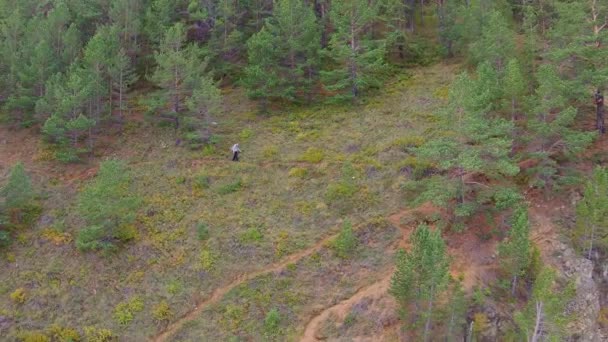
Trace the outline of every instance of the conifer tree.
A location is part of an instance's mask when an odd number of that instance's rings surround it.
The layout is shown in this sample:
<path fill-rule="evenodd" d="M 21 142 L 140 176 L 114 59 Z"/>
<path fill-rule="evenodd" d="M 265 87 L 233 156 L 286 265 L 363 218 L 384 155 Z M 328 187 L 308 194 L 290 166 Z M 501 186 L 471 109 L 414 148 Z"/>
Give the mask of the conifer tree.
<path fill-rule="evenodd" d="M 504 98 L 509 104 L 511 115 L 511 120 L 515 122 L 515 117 L 518 107 L 523 99 L 524 95 L 526 94 L 527 86 L 521 69 L 519 63 L 516 59 L 511 59 L 507 64 L 504 75 L 503 84 Z"/>
<path fill-rule="evenodd" d="M 568 93 L 564 95 L 571 99 L 586 100 L 595 89 L 606 87 L 606 80 L 608 76 L 608 66 L 605 62 L 608 58 L 608 50 L 604 45 L 608 36 L 608 26 L 605 21 L 608 14 L 608 5 L 603 1 L 592 0 L 588 1 L 571 1 L 559 0 L 554 3 L 555 10 L 554 21 L 548 34 L 551 41 L 551 47 L 547 54 L 552 61 L 563 69 L 567 66 L 568 72 L 562 75 L 571 82 L 569 86 Z"/>
<path fill-rule="evenodd" d="M 105 104 L 109 101 L 111 111 L 111 98 L 112 82 L 110 78 L 110 70 L 120 52 L 119 32 L 115 26 L 104 26 L 98 28 L 94 36 L 90 39 L 85 48 L 84 53 L 83 64 L 90 76 L 91 88 L 92 94 L 91 100 L 91 105 L 89 112 L 89 116 L 99 122 L 102 118 L 101 116 L 104 111 Z"/>
<path fill-rule="evenodd" d="M 136 54 L 138 50 L 139 38 L 142 24 L 143 0 L 111 0 L 109 14 L 110 20 L 118 29 L 118 33 L 120 37 L 120 45 L 124 52 L 129 56 Z"/>
<path fill-rule="evenodd" d="M 187 105 L 189 110 L 196 120 L 198 127 L 198 131 L 195 135 L 197 139 L 189 139 L 192 140 L 199 140 L 203 142 L 208 142 L 211 137 L 212 118 L 214 114 L 217 114 L 220 109 L 222 99 L 220 90 L 210 76 L 204 76 L 199 79 L 197 85 L 194 89 L 192 96 L 187 101 Z"/>
<path fill-rule="evenodd" d="M 397 300 L 405 314 L 411 304 L 422 313 L 421 318 L 424 322 L 424 327 L 422 340 L 426 341 L 430 339 L 433 317 L 440 294 L 445 290 L 449 280 L 449 261 L 445 244 L 438 230 L 432 231 L 425 225 L 420 225 L 412 235 L 412 247 L 410 252 L 401 249 L 397 255 L 396 270 L 391 280 L 390 292 Z"/>
<path fill-rule="evenodd" d="M 280 65 L 286 66 L 281 72 L 281 76 L 288 88 L 284 92 L 286 98 L 294 98 L 297 92 L 303 92 L 309 96 L 315 79 L 314 75 L 317 71 L 320 46 L 320 34 L 313 9 L 302 0 L 281 0 L 276 2 L 272 17 L 267 21 L 269 30 L 274 37 L 281 57 Z"/>
<path fill-rule="evenodd" d="M 163 90 L 162 95 L 163 100 L 171 109 L 170 117 L 174 120 L 176 129 L 180 127 L 180 115 L 184 111 L 186 99 L 191 95 L 192 91 L 196 85 L 197 80 L 202 76 L 206 63 L 202 63 L 200 56 L 200 50 L 194 45 L 185 46 L 186 33 L 183 23 L 178 23 L 168 29 L 160 45 L 160 50 L 154 55 L 158 66 L 151 79 Z"/>
<path fill-rule="evenodd" d="M 533 286 L 531 296 L 525 309 L 515 313 L 514 318 L 522 339 L 527 341 L 534 342 L 545 340 L 554 341 L 560 340 L 564 337 L 566 325 L 570 318 L 566 314 L 566 306 L 568 302 L 572 297 L 574 293 L 574 287 L 572 283 L 568 284 L 565 289 L 561 290 L 556 287 L 556 272 L 549 267 L 545 266 L 537 276 Z"/>
<path fill-rule="evenodd" d="M 502 268 L 511 279 L 511 293 L 515 296 L 515 290 L 519 280 L 523 277 L 530 264 L 531 244 L 529 237 L 529 226 L 527 209 L 524 207 L 519 207 L 514 212 L 511 219 L 512 221 L 511 228 L 508 235 L 508 240 L 501 243 L 498 248 Z"/>
<path fill-rule="evenodd" d="M 382 77 L 386 67 L 384 59 L 385 53 L 384 41 L 380 39 L 373 39 L 369 33 L 369 29 L 376 19 L 378 12 L 377 4 L 371 4 L 366 0 L 336 0 L 331 3 L 330 18 L 335 30 L 332 35 L 326 54 L 335 64 L 332 69 L 326 69 L 321 72 L 323 83 L 328 90 L 336 93 L 334 98 L 338 100 L 353 99 L 359 97 L 361 93 L 367 89 L 380 86 Z"/>
<path fill-rule="evenodd" d="M 243 82 L 248 91 L 248 96 L 254 99 L 260 100 L 260 107 L 262 111 L 266 110 L 269 100 L 273 98 L 281 98 L 282 84 L 277 66 L 279 58 L 273 44 L 275 41 L 272 35 L 265 26 L 260 31 L 255 34 L 247 41 L 248 51 L 248 65 L 244 71 L 245 76 Z"/>
<path fill-rule="evenodd" d="M 483 62 L 487 62 L 500 71 L 502 71 L 508 60 L 515 52 L 514 32 L 509 27 L 507 16 L 499 10 L 495 10 L 490 13 L 486 24 L 481 31 L 481 36 L 473 42 L 470 48 L 470 54 L 476 64 Z"/>
<path fill-rule="evenodd" d="M 112 92 L 110 95 L 110 101 L 116 96 L 118 96 L 118 105 L 119 117 L 122 122 L 124 116 L 124 112 L 127 108 L 126 104 L 127 102 L 127 93 L 131 86 L 138 81 L 138 76 L 135 72 L 130 59 L 124 49 L 120 49 L 117 55 L 115 55 L 108 71 L 111 81 Z M 111 104 L 109 108 L 113 108 Z"/>
<path fill-rule="evenodd" d="M 572 128 L 578 111 L 568 104 L 567 97 L 563 95 L 567 90 L 566 84 L 560 77 L 552 65 L 544 64 L 539 67 L 536 77 L 538 83 L 535 96 L 535 106 L 528 121 L 527 128 L 537 142 L 538 147 L 534 154 L 540 161 L 536 168 L 530 170 L 535 173 L 537 185 L 549 187 L 554 179 L 557 172 L 557 166 L 551 157 L 556 153 L 561 152 L 572 155 L 581 151 L 592 142 L 595 132 L 581 132 Z"/>
<path fill-rule="evenodd" d="M 19 162 L 12 167 L 9 176 L 7 184 L 0 190 L 0 196 L 4 197 L 4 204 L 6 208 L 14 210 L 24 209 L 31 203 L 34 198 L 34 194 L 30 179 L 26 172 L 23 164 Z"/>
<path fill-rule="evenodd" d="M 465 292 L 460 281 L 452 279 L 450 283 L 449 294 L 448 296 L 449 302 L 447 306 L 448 310 L 446 318 L 447 319 L 446 326 L 446 341 L 458 341 L 462 340 L 462 334 L 460 333 L 466 323 L 466 316 L 468 307 Z"/>
<path fill-rule="evenodd" d="M 115 243 L 133 238 L 133 228 L 128 226 L 135 218 L 136 211 L 139 206 L 140 200 L 130 192 L 131 176 L 124 162 L 117 160 L 108 160 L 101 163 L 97 176 L 79 193 L 77 208 L 79 213 L 86 221 L 88 226 L 80 230 L 76 242 L 77 247 L 82 250 L 112 250 L 116 248 Z"/>
<path fill-rule="evenodd" d="M 469 199 L 469 192 L 480 183 L 468 179 L 470 175 L 483 174 L 492 179 L 496 179 L 517 174 L 519 169 L 510 155 L 512 142 L 511 137 L 512 123 L 496 115 L 491 111 L 500 95 L 500 91 L 494 69 L 486 63 L 478 67 L 478 80 L 473 80 L 465 73 L 458 76 L 451 88 L 449 98 L 449 104 L 441 116 L 446 130 L 417 149 L 419 156 L 433 163 L 447 175 L 438 183 L 430 183 L 419 195 L 420 200 L 431 200 L 441 205 L 446 205 L 453 199 L 446 190 L 457 189 L 456 194 L 458 201 L 455 211 L 456 218 L 470 216 L 477 208 L 478 203 Z"/>
<path fill-rule="evenodd" d="M 576 212 L 577 228 L 575 232 L 576 242 L 580 244 L 586 252 L 587 258 L 591 259 L 594 247 L 606 248 L 607 244 L 606 236 L 608 235 L 608 170 L 600 167 L 596 167 L 593 173 L 593 177 L 586 181 L 584 192 L 584 196 L 578 203 L 576 207 Z"/>

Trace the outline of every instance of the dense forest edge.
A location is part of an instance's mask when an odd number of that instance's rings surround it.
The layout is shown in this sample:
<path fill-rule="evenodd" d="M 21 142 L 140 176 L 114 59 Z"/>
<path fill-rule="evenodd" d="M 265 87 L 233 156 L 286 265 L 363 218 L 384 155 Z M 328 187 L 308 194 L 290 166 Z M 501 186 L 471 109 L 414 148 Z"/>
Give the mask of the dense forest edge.
<path fill-rule="evenodd" d="M 435 0 L 153 0 L 0 0 L 0 340 L 29 342 L 382 340 L 387 341 L 600 341 L 608 338 L 608 271 L 608 176 L 603 97 L 608 85 L 608 3 L 600 0 Z M 231 160 L 236 142 L 242 150 L 239 162 Z"/>

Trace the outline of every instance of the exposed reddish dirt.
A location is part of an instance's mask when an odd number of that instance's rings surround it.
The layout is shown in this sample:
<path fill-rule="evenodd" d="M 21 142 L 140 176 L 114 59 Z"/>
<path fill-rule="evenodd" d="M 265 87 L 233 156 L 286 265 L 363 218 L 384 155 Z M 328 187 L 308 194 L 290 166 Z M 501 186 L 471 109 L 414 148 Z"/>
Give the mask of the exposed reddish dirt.
<path fill-rule="evenodd" d="M 336 315 L 339 320 L 343 321 L 354 305 L 367 298 L 377 298 L 385 296 L 390 286 L 390 281 L 392 273 L 392 270 L 383 276 L 381 280 L 370 285 L 359 289 L 356 292 L 353 296 L 331 307 L 324 310 L 318 315 L 311 319 L 306 326 L 303 336 L 300 340 L 302 342 L 314 342 L 319 340 L 319 337 L 316 335 L 318 331 L 319 325 L 329 318 L 332 315 Z"/>
<path fill-rule="evenodd" d="M 474 286 L 493 282 L 496 278 L 496 265 L 494 257 L 498 240 L 494 238 L 487 240 L 481 239 L 488 234 L 489 227 L 482 219 L 471 224 L 464 233 L 451 233 L 444 237 L 447 242 L 449 254 L 452 258 L 451 272 L 454 276 L 463 278 L 463 287 L 470 292 Z M 383 274 L 379 281 L 361 288 L 351 297 L 342 301 L 335 305 L 327 308 L 312 318 L 306 325 L 301 342 L 314 342 L 322 339 L 318 335 L 319 327 L 330 317 L 335 317 L 340 320 L 344 319 L 355 305 L 365 299 L 387 299 L 393 268 Z M 428 218 L 435 214 L 444 214 L 441 210 L 429 203 L 426 203 L 417 208 L 404 210 L 390 216 L 388 221 L 395 226 L 400 228 L 402 232 L 402 237 L 395 245 L 401 248 L 409 248 L 409 237 L 416 224 L 421 220 Z M 382 340 L 382 336 L 357 337 L 357 340 L 366 341 Z M 413 218 L 404 223 L 406 218 Z M 387 330 L 394 328 L 388 325 Z"/>

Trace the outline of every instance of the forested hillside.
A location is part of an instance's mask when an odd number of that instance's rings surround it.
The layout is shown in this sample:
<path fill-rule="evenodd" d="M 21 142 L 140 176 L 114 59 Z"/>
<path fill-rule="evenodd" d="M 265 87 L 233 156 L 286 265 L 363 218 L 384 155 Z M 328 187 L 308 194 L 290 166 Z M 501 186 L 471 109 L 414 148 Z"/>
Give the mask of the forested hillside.
<path fill-rule="evenodd" d="M 608 339 L 608 279 L 604 265 L 608 259 L 608 155 L 604 127 L 604 96 L 608 83 L 608 3 L 604 0 L 418 0 L 0 0 L 0 340 L 25 342 L 126 341 L 599 341 Z"/>

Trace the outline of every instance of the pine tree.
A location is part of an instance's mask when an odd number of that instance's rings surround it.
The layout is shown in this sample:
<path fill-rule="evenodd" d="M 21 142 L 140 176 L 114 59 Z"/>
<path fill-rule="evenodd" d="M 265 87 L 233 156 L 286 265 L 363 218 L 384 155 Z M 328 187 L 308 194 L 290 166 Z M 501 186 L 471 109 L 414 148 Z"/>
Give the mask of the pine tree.
<path fill-rule="evenodd" d="M 374 40 L 369 34 L 369 29 L 376 19 L 378 13 L 377 6 L 365 0 L 334 0 L 331 5 L 330 18 L 335 30 L 330 39 L 329 47 L 326 52 L 327 56 L 334 62 L 333 68 L 321 72 L 323 83 L 328 90 L 337 94 L 333 97 L 338 100 L 358 98 L 363 90 L 380 86 L 382 77 L 386 67 L 384 59 L 385 53 L 384 40 Z"/>
<path fill-rule="evenodd" d="M 420 225 L 412 235 L 412 248 L 410 252 L 401 249 L 397 255 L 396 270 L 391 280 L 390 293 L 396 298 L 404 313 L 408 311 L 411 304 L 422 313 L 421 317 L 424 321 L 423 341 L 430 340 L 431 329 L 434 311 L 440 295 L 445 290 L 449 280 L 449 261 L 445 244 L 438 231 L 431 231 L 426 225 Z"/>
<path fill-rule="evenodd" d="M 105 26 L 98 29 L 95 35 L 90 39 L 85 48 L 84 52 L 83 67 L 86 68 L 90 76 L 92 94 L 91 101 L 90 114 L 100 122 L 102 112 L 105 106 L 109 88 L 108 83 L 108 70 L 111 63 L 110 58 L 110 54 L 116 51 L 117 46 L 112 46 L 111 42 L 119 43 L 117 39 L 112 39 L 117 34 L 112 28 Z"/>
<path fill-rule="evenodd" d="M 274 36 L 281 60 L 279 65 L 286 66 L 280 72 L 283 82 L 287 87 L 282 96 L 289 99 L 295 98 L 296 93 L 304 93 L 310 101 L 311 89 L 314 85 L 315 77 L 319 62 L 320 34 L 315 15 L 311 7 L 302 0 L 279 0 L 274 7 L 273 15 L 267 22 L 270 33 Z"/>
<path fill-rule="evenodd" d="M 478 67 L 478 80 L 473 80 L 465 73 L 458 76 L 451 88 L 448 106 L 441 116 L 445 129 L 435 138 L 431 139 L 417 150 L 418 156 L 431 162 L 446 174 L 435 187 L 427 187 L 419 195 L 420 200 L 430 200 L 440 205 L 447 205 L 455 198 L 446 195 L 455 193 L 446 190 L 457 188 L 457 205 L 455 209 L 455 217 L 465 217 L 470 215 L 476 210 L 479 203 L 469 200 L 469 195 L 475 187 L 483 185 L 469 179 L 470 175 L 482 174 L 491 179 L 497 179 L 517 174 L 519 169 L 510 155 L 512 142 L 511 137 L 512 123 L 491 112 L 501 95 L 496 74 L 492 67 L 484 63 Z"/>
<path fill-rule="evenodd" d="M 530 170 L 535 173 L 537 185 L 544 186 L 547 190 L 551 185 L 557 173 L 557 166 L 551 157 L 558 152 L 573 155 L 580 152 L 592 142 L 595 132 L 581 132 L 572 128 L 578 110 L 568 105 L 567 99 L 564 95 L 568 88 L 552 65 L 544 64 L 539 67 L 536 76 L 537 84 L 535 99 L 535 106 L 528 121 L 527 129 L 537 141 L 537 149 L 534 154 L 540 161 L 537 167 Z"/>
<path fill-rule="evenodd" d="M 90 129 L 96 125 L 97 121 L 85 115 L 87 109 L 93 106 L 94 95 L 95 75 L 75 63 L 69 70 L 67 75 L 57 74 L 50 78 L 46 86 L 46 96 L 38 101 L 36 105 L 37 114 L 45 120 L 42 131 L 49 142 L 57 144 L 60 149 L 57 156 L 61 161 L 70 162 L 78 160 L 78 155 L 80 151 L 77 146 L 80 137 L 85 134 L 89 135 L 88 151 L 92 148 Z"/>
<path fill-rule="evenodd" d="M 12 167 L 10 173 L 7 184 L 1 189 L 0 194 L 5 199 L 4 204 L 7 209 L 16 210 L 20 210 L 24 209 L 29 205 L 30 205 L 34 198 L 34 194 L 30 179 L 26 172 L 23 164 L 19 162 Z"/>
<path fill-rule="evenodd" d="M 88 225 L 80 231 L 76 240 L 77 247 L 82 250 L 112 250 L 116 248 L 115 244 L 120 241 L 126 241 L 133 237 L 133 228 L 129 226 L 133 221 L 140 202 L 139 198 L 133 195 L 130 190 L 131 176 L 124 162 L 117 160 L 108 160 L 101 163 L 98 173 L 95 179 L 86 186 L 79 195 L 77 206 L 78 212 L 86 221 Z"/>
<path fill-rule="evenodd" d="M 510 57 L 514 55 L 515 50 L 514 33 L 510 28 L 507 19 L 508 17 L 502 11 L 495 10 L 490 13 L 487 23 L 481 31 L 481 36 L 473 42 L 470 48 L 470 54 L 475 64 L 483 62 L 490 62 L 497 70 L 502 71 Z"/>
<path fill-rule="evenodd" d="M 517 110 L 527 90 L 527 85 L 523 76 L 519 63 L 516 59 L 511 59 L 507 64 L 504 75 L 503 86 L 504 98 L 509 104 L 511 115 L 511 119 L 514 123 Z"/>
<path fill-rule="evenodd" d="M 511 293 L 515 296 L 515 290 L 519 280 L 525 276 L 526 271 L 529 267 L 531 251 L 531 243 L 529 237 L 529 226 L 527 209 L 524 207 L 519 207 L 513 212 L 511 229 L 508 236 L 507 241 L 501 242 L 498 248 L 501 266 L 505 273 L 511 278 Z"/>
<path fill-rule="evenodd" d="M 118 108 L 120 121 L 122 121 L 124 117 L 124 112 L 127 108 L 126 104 L 127 102 L 127 93 L 131 86 L 138 81 L 138 76 L 135 72 L 131 63 L 131 61 L 124 49 L 121 49 L 113 59 L 108 71 L 112 84 L 112 92 L 110 96 L 111 101 L 116 96 L 118 96 Z"/>
<path fill-rule="evenodd" d="M 608 50 L 604 45 L 608 32 L 608 25 L 606 25 L 606 16 L 608 16 L 608 4 L 602 1 L 593 0 L 587 1 L 571 1 L 559 0 L 554 2 L 555 12 L 553 20 L 555 21 L 548 35 L 551 41 L 551 46 L 547 54 L 550 59 L 563 70 L 567 67 L 568 72 L 562 75 L 571 82 L 568 89 L 568 93 L 564 95 L 571 99 L 586 100 L 595 89 L 600 89 L 604 87 L 608 76 L 608 66 L 605 62 L 608 58 Z"/>
<path fill-rule="evenodd" d="M 200 131 L 200 132 L 196 134 L 197 140 L 204 142 L 209 142 L 211 135 L 212 118 L 220 109 L 222 99 L 220 90 L 210 76 L 205 76 L 198 80 L 198 84 L 195 88 L 192 95 L 187 101 L 187 106 L 192 115 L 196 118 Z"/>
<path fill-rule="evenodd" d="M 574 287 L 572 283 L 560 291 L 555 284 L 556 274 L 555 270 L 545 266 L 537 276 L 533 286 L 532 293 L 525 310 L 515 313 L 514 319 L 522 339 L 533 342 L 544 340 L 557 341 L 563 339 L 565 332 L 565 327 L 569 319 L 565 313 L 566 309 L 566 305 L 574 293 Z"/>
<path fill-rule="evenodd" d="M 142 23 L 142 16 L 144 5 L 142 0 L 111 0 L 109 15 L 111 22 L 117 27 L 120 38 L 120 45 L 126 55 L 131 56 L 135 55 L 139 48 L 138 44 Z"/>
<path fill-rule="evenodd" d="M 586 250 L 587 258 L 591 259 L 594 247 L 606 248 L 608 242 L 605 237 L 608 235 L 608 170 L 600 167 L 596 167 L 593 173 L 593 177 L 586 182 L 584 192 L 584 196 L 577 204 L 576 208 L 577 228 L 575 232 L 576 242 L 580 244 Z"/>
<path fill-rule="evenodd" d="M 281 98 L 282 85 L 277 66 L 279 58 L 273 44 L 275 39 L 265 26 L 259 32 L 255 34 L 247 41 L 248 53 L 248 64 L 244 71 L 245 76 L 243 82 L 248 91 L 248 96 L 254 99 L 260 100 L 260 107 L 262 111 L 266 111 L 269 100 L 273 98 Z"/>
<path fill-rule="evenodd" d="M 466 323 L 466 316 L 468 307 L 465 292 L 460 282 L 452 279 L 450 285 L 448 299 L 449 297 L 449 304 L 447 305 L 448 311 L 446 318 L 447 319 L 446 326 L 446 334 L 445 336 L 447 341 L 462 341 L 462 332 Z"/>
<path fill-rule="evenodd" d="M 170 106 L 171 110 L 170 116 L 174 120 L 176 129 L 180 126 L 180 116 L 185 108 L 185 101 L 191 95 L 192 91 L 196 85 L 197 80 L 202 76 L 206 63 L 201 63 L 200 50 L 194 45 L 185 46 L 185 28 L 183 24 L 178 23 L 168 29 L 160 45 L 160 50 L 154 55 L 158 66 L 151 78 L 157 85 L 163 89 L 162 97 L 165 103 Z"/>
<path fill-rule="evenodd" d="M 353 231 L 352 225 L 349 220 L 345 220 L 342 228 L 340 232 L 336 238 L 333 244 L 334 251 L 339 258 L 345 259 L 351 257 L 357 246 L 358 241 Z"/>

